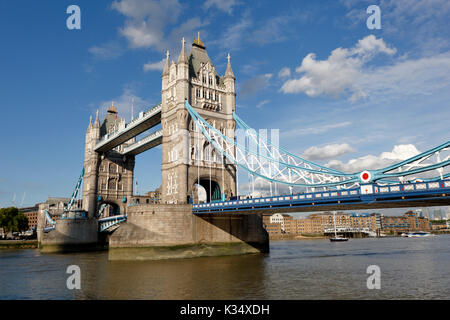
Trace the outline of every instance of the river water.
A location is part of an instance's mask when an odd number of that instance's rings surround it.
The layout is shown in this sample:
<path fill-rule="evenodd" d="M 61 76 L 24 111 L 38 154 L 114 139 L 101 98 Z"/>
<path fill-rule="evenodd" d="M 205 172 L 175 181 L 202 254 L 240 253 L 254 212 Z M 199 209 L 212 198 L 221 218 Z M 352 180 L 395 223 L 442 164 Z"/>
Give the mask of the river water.
<path fill-rule="evenodd" d="M 107 252 L 67 254 L 42 254 L 37 250 L 28 249 L 14 250 L 0 250 L 0 299 L 394 299 L 450 299 L 450 234 L 426 238 L 407 238 L 351 239 L 347 242 L 333 244 L 327 240 L 271 241 L 269 254 L 156 261 L 136 262 L 109 262 Z M 67 277 L 66 268 L 70 265 L 79 265 L 81 272 L 81 290 L 69 290 L 66 286 Z M 367 289 L 367 269 L 368 265 L 378 265 L 381 271 L 381 289 Z"/>

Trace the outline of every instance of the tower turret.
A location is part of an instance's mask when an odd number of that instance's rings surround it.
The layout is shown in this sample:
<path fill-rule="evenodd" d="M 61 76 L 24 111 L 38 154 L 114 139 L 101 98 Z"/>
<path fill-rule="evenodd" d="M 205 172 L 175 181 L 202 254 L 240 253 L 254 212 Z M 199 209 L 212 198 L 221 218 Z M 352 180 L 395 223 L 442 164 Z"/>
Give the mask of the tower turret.
<path fill-rule="evenodd" d="M 226 89 L 226 114 L 230 114 L 235 111 L 235 99 L 236 95 L 235 88 L 235 79 L 230 60 L 231 60 L 230 55 L 231 54 L 228 54 L 227 59 L 228 60 L 226 72 L 225 73 L 224 82 Z"/>
<path fill-rule="evenodd" d="M 169 80 L 169 64 L 170 54 L 168 50 L 166 52 L 166 60 L 163 71 L 162 76 L 162 90 L 164 90 L 167 88 Z"/>

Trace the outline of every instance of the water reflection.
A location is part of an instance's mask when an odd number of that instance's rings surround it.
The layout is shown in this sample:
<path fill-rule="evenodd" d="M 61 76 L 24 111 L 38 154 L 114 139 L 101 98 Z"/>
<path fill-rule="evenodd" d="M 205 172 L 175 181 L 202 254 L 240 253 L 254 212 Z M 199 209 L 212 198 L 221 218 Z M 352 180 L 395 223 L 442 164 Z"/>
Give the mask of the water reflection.
<path fill-rule="evenodd" d="M 107 252 L 72 254 L 40 254 L 38 250 L 0 250 L 0 299 L 7 299 L 393 299 L 450 299 L 450 234 L 431 238 L 418 239 L 404 238 L 368 239 L 353 239 L 345 243 L 331 243 L 326 240 L 271 242 L 271 254 L 222 257 L 213 257 L 175 260 L 126 262 L 109 262 Z M 80 265 L 82 275 L 82 290 L 68 290 L 66 286 L 66 267 L 72 264 Z M 381 290 L 369 290 L 366 286 L 367 275 L 366 270 L 371 263 L 381 267 Z"/>

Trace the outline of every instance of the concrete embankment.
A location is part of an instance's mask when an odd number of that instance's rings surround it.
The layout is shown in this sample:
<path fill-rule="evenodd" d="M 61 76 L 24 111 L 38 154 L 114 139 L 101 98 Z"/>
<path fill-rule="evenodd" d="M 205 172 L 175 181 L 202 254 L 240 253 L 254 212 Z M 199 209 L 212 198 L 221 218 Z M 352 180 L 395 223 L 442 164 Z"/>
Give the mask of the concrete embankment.
<path fill-rule="evenodd" d="M 273 235 L 269 235 L 270 241 L 285 240 L 318 240 L 325 239 L 328 238 L 322 235 L 302 235 L 286 234 L 278 235 L 280 234 L 277 234 Z"/>
<path fill-rule="evenodd" d="M 0 249 L 31 249 L 38 248 L 38 241 L 36 240 L 1 240 L 0 243 Z"/>

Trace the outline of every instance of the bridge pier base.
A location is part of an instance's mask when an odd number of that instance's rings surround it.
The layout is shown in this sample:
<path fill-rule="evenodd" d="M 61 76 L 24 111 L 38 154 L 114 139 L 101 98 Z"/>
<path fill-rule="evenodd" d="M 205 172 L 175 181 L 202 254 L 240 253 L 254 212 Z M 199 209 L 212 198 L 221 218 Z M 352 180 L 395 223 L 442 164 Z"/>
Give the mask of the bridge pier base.
<path fill-rule="evenodd" d="M 97 219 L 78 219 L 56 220 L 56 229 L 47 233 L 43 232 L 43 227 L 45 224 L 45 218 L 42 212 L 39 215 L 37 232 L 39 248 L 41 252 L 45 253 L 90 251 L 99 249 L 98 240 L 98 224 Z"/>
<path fill-rule="evenodd" d="M 127 207 L 128 219 L 111 236 L 109 240 L 109 260 L 154 260 L 208 256 L 236 255 L 254 253 L 263 253 L 269 251 L 269 237 L 263 226 L 261 216 L 256 214 L 249 215 L 231 214 L 217 215 L 219 214 L 198 216 L 192 214 L 192 205 L 139 205 Z"/>

